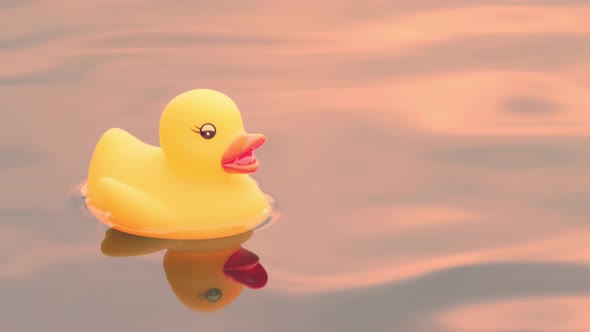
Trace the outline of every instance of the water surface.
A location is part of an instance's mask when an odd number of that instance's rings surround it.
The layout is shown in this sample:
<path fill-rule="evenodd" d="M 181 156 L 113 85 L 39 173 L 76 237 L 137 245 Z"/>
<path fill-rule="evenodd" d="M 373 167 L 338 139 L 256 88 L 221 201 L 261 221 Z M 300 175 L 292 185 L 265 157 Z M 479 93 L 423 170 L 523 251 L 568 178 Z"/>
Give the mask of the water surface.
<path fill-rule="evenodd" d="M 113 1 L 5 0 L 0 5 L 0 110 L 3 117 L 0 133 L 0 254 L 1 329 L 8 331 L 116 330 L 145 331 L 176 329 L 263 331 L 439 331 L 444 332 L 589 331 L 590 237 L 590 112 L 590 2 L 581 0 L 493 1 L 323 1 L 319 2 L 138 0 Z M 84 179 L 95 143 L 107 128 L 121 127 L 148 143 L 157 144 L 158 116 L 167 102 L 179 93 L 194 88 L 214 88 L 230 96 L 241 109 L 247 131 L 264 133 L 269 140 L 257 154 L 262 166 L 255 176 L 265 191 L 276 198 L 281 220 L 257 233 L 243 246 L 258 255 L 270 278 L 262 290 L 246 290 L 224 310 L 213 313 L 194 312 L 182 304 L 171 290 L 161 265 L 165 251 L 138 257 L 119 258 L 102 255 L 100 247 L 106 230 L 84 212 L 72 189 Z"/>

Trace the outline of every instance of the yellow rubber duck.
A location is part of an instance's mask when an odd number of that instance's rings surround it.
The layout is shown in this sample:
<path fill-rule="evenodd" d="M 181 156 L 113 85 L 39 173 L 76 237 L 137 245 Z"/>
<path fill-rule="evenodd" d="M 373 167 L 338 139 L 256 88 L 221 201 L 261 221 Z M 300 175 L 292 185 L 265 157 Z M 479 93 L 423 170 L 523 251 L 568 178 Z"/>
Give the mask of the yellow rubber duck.
<path fill-rule="evenodd" d="M 186 306 L 196 311 L 208 312 L 217 311 L 224 308 L 237 299 L 245 287 L 253 289 L 259 289 L 265 286 L 268 280 L 267 272 L 259 262 L 259 257 L 240 246 L 251 237 L 252 231 L 220 239 L 182 241 L 141 237 L 109 229 L 100 247 L 104 255 L 114 257 L 124 257 L 145 255 L 167 249 L 163 259 L 163 267 L 168 281 L 177 298 Z"/>
<path fill-rule="evenodd" d="M 159 130 L 161 148 L 144 143 L 122 129 L 114 128 L 104 133 L 97 144 L 89 166 L 87 184 L 84 194 L 87 207 L 98 218 L 112 228 L 136 235 L 172 239 L 206 239 L 224 237 L 245 232 L 254 228 L 269 216 L 271 209 L 268 198 L 249 175 L 259 169 L 259 164 L 252 152 L 266 142 L 262 134 L 249 134 L 245 132 L 239 109 L 229 97 L 217 91 L 206 89 L 197 89 L 185 92 L 177 96 L 168 103 L 161 116 Z"/>

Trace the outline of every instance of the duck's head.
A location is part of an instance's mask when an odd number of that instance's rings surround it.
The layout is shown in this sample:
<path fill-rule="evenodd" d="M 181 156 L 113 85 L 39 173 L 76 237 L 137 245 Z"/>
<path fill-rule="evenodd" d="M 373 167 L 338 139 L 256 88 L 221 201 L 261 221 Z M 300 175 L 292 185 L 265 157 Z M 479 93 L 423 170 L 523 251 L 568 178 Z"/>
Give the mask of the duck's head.
<path fill-rule="evenodd" d="M 206 89 L 197 89 L 185 92 L 172 99 L 165 108 L 161 116 L 159 132 L 161 146 L 165 156 L 176 168 L 189 173 L 210 175 L 230 173 L 254 173 L 260 165 L 252 153 L 265 142 L 265 137 L 261 134 L 250 134 L 245 132 L 240 112 L 234 102 L 227 96 L 217 91 Z"/>

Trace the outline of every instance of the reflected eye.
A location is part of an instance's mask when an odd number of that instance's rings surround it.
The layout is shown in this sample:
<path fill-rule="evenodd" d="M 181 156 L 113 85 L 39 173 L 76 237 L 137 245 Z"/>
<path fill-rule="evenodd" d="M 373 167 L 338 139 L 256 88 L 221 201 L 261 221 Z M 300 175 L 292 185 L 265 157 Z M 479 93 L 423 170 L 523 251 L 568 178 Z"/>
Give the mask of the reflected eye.
<path fill-rule="evenodd" d="M 210 288 L 212 289 L 208 289 L 205 294 L 202 295 L 202 298 L 206 299 L 208 302 L 213 303 L 217 302 L 221 299 L 222 295 L 222 293 L 220 289 L 216 288 Z"/>
<path fill-rule="evenodd" d="M 216 134 L 216 129 L 214 125 L 209 123 L 206 123 L 201 127 L 199 131 L 201 136 L 206 139 L 212 139 Z"/>

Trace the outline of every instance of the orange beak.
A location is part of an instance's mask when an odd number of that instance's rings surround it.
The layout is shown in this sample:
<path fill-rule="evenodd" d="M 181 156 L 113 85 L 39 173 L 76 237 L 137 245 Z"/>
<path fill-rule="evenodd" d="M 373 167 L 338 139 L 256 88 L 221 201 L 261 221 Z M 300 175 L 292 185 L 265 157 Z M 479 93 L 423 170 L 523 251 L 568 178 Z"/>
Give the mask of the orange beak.
<path fill-rule="evenodd" d="M 253 154 L 253 151 L 263 145 L 266 140 L 265 136 L 261 134 L 241 134 L 232 142 L 222 157 L 222 166 L 227 173 L 254 173 L 259 167 L 258 161 Z"/>

